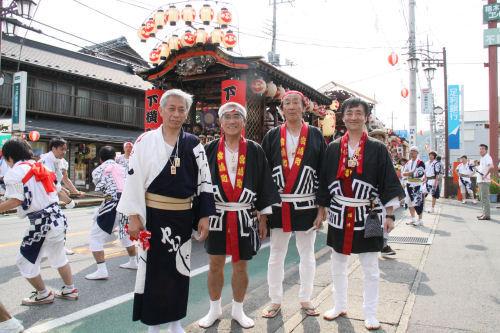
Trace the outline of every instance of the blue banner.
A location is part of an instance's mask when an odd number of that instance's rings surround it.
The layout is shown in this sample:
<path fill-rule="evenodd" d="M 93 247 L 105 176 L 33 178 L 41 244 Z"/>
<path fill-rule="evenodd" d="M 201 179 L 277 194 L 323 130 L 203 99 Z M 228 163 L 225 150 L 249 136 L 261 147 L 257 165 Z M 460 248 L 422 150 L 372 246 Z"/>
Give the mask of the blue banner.
<path fill-rule="evenodd" d="M 408 130 L 393 130 L 394 133 L 400 137 L 405 137 L 403 138 L 408 139 Z"/>
<path fill-rule="evenodd" d="M 449 85 L 448 88 L 448 145 L 449 149 L 460 149 L 460 90 L 458 85 Z"/>

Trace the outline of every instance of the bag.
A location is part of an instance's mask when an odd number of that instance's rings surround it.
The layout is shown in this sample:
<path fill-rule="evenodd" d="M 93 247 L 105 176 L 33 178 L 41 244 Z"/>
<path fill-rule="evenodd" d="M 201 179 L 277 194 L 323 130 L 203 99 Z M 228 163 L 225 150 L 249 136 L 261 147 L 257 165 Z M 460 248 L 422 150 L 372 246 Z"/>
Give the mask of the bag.
<path fill-rule="evenodd" d="M 255 218 L 253 223 L 250 227 L 250 239 L 252 250 L 252 255 L 256 255 L 259 250 L 261 246 L 261 241 L 259 235 L 258 228 L 255 226 L 258 225 L 257 219 Z"/>
<path fill-rule="evenodd" d="M 383 237 L 383 230 L 380 219 L 377 213 L 373 211 L 375 205 L 372 198 L 370 200 L 370 210 L 368 215 L 365 221 L 364 238 Z"/>

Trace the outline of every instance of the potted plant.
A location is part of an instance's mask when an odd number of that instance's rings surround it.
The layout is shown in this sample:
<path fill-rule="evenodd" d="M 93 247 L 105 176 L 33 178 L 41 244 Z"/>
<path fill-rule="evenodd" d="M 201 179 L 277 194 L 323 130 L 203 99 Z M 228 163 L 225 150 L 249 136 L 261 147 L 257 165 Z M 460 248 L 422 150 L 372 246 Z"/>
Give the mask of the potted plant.
<path fill-rule="evenodd" d="M 497 177 L 491 177 L 492 181 L 490 184 L 490 202 L 492 203 L 496 203 L 498 198 L 498 193 L 500 192 L 500 188 L 497 184 L 499 183 L 499 178 Z"/>

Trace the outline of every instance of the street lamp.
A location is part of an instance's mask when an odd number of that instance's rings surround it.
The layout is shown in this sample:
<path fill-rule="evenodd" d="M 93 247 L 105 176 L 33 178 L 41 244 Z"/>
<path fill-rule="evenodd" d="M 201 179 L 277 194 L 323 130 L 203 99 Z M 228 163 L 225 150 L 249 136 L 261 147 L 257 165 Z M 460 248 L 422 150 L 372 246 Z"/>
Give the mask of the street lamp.
<path fill-rule="evenodd" d="M 419 59 L 415 57 L 413 57 L 408 59 L 408 63 L 411 71 L 416 71 L 418 69 L 418 65 Z"/>
<path fill-rule="evenodd" d="M 17 1 L 12 1 L 16 3 L 17 3 L 18 12 L 21 17 L 27 18 L 31 17 L 31 11 L 36 5 L 35 1 L 29 0 L 15 0 Z"/>
<path fill-rule="evenodd" d="M 429 80 L 433 80 L 435 74 L 436 68 L 432 67 L 428 67 L 424 69 L 424 73 L 425 73 L 427 79 Z"/>

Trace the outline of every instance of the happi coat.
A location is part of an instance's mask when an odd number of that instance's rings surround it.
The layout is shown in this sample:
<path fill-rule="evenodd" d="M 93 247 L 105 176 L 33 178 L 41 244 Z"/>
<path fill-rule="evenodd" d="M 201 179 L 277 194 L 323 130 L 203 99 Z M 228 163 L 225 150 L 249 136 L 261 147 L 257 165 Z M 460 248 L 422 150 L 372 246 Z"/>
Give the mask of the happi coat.
<path fill-rule="evenodd" d="M 162 131 L 163 125 L 157 129 L 143 134 L 136 140 L 129 162 L 129 169 L 124 188 L 117 210 L 127 216 L 138 214 L 146 230 L 151 231 L 150 250 L 139 249 L 139 266 L 136 279 L 133 316 L 133 320 L 139 320 L 148 325 L 155 325 L 183 319 L 186 315 L 189 287 L 191 244 L 191 234 L 196 228 L 200 218 L 207 217 L 215 214 L 215 210 L 210 173 L 204 149 L 197 137 L 181 130 L 178 141 L 173 148 L 164 141 Z M 181 210 L 166 210 L 147 206 L 146 192 L 158 198 L 166 197 L 173 201 L 192 198 L 192 208 Z M 180 159 L 179 167 L 175 167 L 174 156 Z"/>

